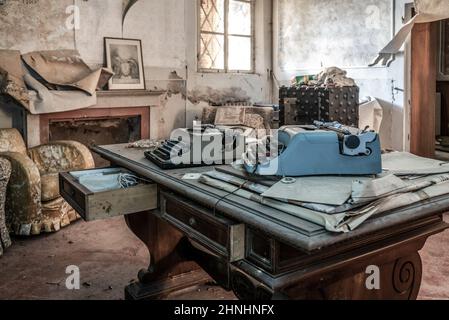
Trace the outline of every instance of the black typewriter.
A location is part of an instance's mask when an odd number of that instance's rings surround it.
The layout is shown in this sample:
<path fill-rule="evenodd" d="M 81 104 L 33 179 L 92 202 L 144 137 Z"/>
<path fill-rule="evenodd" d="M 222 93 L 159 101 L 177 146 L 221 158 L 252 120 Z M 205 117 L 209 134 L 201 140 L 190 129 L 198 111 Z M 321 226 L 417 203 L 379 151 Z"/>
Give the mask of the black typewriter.
<path fill-rule="evenodd" d="M 245 150 L 245 141 L 243 135 L 226 131 L 209 125 L 204 125 L 200 130 L 186 129 L 178 129 L 182 133 L 190 138 L 185 142 L 181 140 L 167 140 L 158 148 L 152 151 L 148 151 L 144 153 L 146 158 L 151 161 L 164 170 L 186 168 L 229 163 L 241 158 Z M 205 155 L 203 152 L 213 138 L 220 142 L 219 152 Z M 194 155 L 193 141 L 201 141 L 200 151 L 202 155 Z M 203 139 L 206 135 L 208 139 Z M 183 161 L 179 161 L 182 157 Z"/>
<path fill-rule="evenodd" d="M 164 170 L 193 167 L 197 167 L 203 164 L 174 164 L 171 159 L 174 154 L 180 157 L 183 155 L 183 150 L 185 150 L 188 146 L 184 143 L 182 141 L 166 140 L 160 147 L 153 151 L 146 151 L 144 154 L 146 158 L 154 163 Z"/>

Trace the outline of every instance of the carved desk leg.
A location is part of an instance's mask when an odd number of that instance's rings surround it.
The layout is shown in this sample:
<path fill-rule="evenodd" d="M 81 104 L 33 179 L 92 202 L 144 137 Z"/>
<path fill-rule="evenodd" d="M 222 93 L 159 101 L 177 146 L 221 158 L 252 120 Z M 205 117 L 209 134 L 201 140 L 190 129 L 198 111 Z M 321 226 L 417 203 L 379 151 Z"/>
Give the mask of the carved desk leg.
<path fill-rule="evenodd" d="M 422 277 L 422 263 L 418 252 L 426 241 L 422 239 L 406 245 L 407 246 L 386 249 L 376 256 L 369 256 L 363 259 L 350 259 L 342 264 L 342 266 L 316 276 L 289 288 L 284 292 L 292 299 L 341 300 L 415 300 L 419 293 Z M 367 272 L 369 266 L 374 266 L 378 267 L 378 279 L 376 283 L 375 278 L 368 278 L 375 273 Z"/>
<path fill-rule="evenodd" d="M 148 268 L 140 271 L 138 275 L 139 282 L 131 284 L 125 288 L 125 298 L 139 300 L 146 299 L 159 299 L 174 291 L 181 290 L 199 284 L 206 282 L 210 279 L 199 267 L 196 263 L 185 260 L 179 249 L 182 245 L 183 235 L 167 223 L 148 212 L 143 212 L 129 215 L 125 217 L 128 226 L 131 230 L 147 247 L 150 253 L 150 264 Z"/>
<path fill-rule="evenodd" d="M 353 274 L 347 277 L 345 276 L 326 286 L 321 287 L 319 291 L 322 299 L 341 300 L 341 299 L 362 300 L 370 300 L 374 299 L 389 300 L 415 300 L 418 295 L 421 283 L 422 275 L 422 264 L 418 252 L 391 261 L 382 263 L 378 261 L 374 262 L 378 265 L 380 273 L 379 288 L 374 288 L 368 289 L 367 284 L 367 280 L 372 284 L 374 283 L 368 280 L 368 275 L 365 270 L 361 272 Z"/>

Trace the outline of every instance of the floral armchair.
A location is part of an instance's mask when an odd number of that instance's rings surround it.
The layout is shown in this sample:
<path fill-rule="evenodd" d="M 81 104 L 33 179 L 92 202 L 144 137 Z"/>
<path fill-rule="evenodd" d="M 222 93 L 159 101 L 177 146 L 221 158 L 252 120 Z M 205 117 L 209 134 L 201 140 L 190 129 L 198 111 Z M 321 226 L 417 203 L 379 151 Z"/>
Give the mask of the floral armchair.
<path fill-rule="evenodd" d="M 37 235 L 43 232 L 55 232 L 68 225 L 80 217 L 59 194 L 59 172 L 75 170 L 82 170 L 94 167 L 94 160 L 88 148 L 78 142 L 70 141 L 59 141 L 46 144 L 27 150 L 22 137 L 16 129 L 0 129 L 0 157 L 10 161 L 12 169 L 6 195 L 6 220 L 11 232 L 22 236 Z"/>

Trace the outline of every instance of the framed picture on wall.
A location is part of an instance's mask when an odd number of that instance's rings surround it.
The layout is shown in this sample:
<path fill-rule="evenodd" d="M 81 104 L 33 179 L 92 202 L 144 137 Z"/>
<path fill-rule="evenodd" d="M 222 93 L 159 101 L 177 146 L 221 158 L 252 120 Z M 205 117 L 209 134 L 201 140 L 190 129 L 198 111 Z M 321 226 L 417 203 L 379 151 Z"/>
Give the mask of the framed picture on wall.
<path fill-rule="evenodd" d="M 145 90 L 145 81 L 143 59 L 141 40 L 133 39 L 109 38 L 104 38 L 105 46 L 106 64 L 108 68 L 112 69 L 114 73 L 113 77 L 109 81 L 109 90 Z"/>

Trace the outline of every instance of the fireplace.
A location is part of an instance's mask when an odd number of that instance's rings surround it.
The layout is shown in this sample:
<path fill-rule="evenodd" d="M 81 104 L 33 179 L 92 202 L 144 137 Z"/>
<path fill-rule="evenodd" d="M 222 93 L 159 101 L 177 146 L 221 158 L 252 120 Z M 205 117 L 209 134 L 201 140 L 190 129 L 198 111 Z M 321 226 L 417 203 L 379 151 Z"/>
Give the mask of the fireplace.
<path fill-rule="evenodd" d="M 27 140 L 28 146 L 32 147 L 37 145 L 59 140 L 75 140 L 88 146 L 127 143 L 150 138 L 150 118 L 152 107 L 159 107 L 165 92 L 135 91 L 101 91 L 97 93 L 98 99 L 97 105 L 82 110 L 36 115 L 28 115 L 26 124 Z M 101 167 L 109 165 L 104 160 L 94 155 L 96 166 Z"/>
<path fill-rule="evenodd" d="M 75 111 L 40 115 L 40 139 L 41 143 L 45 143 L 60 140 L 75 140 L 88 146 L 127 143 L 149 138 L 150 109 L 146 107 L 139 107 L 135 108 L 100 108 L 86 109 Z M 97 167 L 104 167 L 109 163 L 94 154 L 95 163 Z"/>

